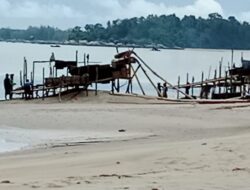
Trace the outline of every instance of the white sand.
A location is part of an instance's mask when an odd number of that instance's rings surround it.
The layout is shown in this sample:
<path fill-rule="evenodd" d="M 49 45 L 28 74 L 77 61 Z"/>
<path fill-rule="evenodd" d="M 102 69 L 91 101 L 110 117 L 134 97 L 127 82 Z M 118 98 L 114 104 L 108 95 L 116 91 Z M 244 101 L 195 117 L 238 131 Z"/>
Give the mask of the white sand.
<path fill-rule="evenodd" d="M 95 190 L 104 189 L 171 189 L 178 190 L 183 189 L 187 190 L 216 189 L 250 189 L 250 130 L 249 117 L 250 109 L 249 105 L 198 105 L 176 104 L 161 104 L 153 98 L 116 97 L 103 94 L 101 96 L 85 98 L 78 96 L 73 99 L 63 99 L 63 103 L 56 103 L 57 99 L 46 100 L 44 105 L 39 101 L 24 103 L 16 102 L 0 104 L 0 127 L 12 126 L 21 131 L 33 131 L 36 135 L 39 130 L 46 133 L 53 130 L 54 137 L 44 139 L 43 145 L 36 149 L 19 151 L 0 155 L 0 184 L 0 189 L 19 189 L 23 190 L 36 188 L 41 189 L 91 189 Z M 10 184 L 1 182 L 9 179 Z M 123 133 L 117 131 L 121 129 L 127 130 Z M 91 138 L 94 142 L 86 144 Z M 68 138 L 58 138 L 63 136 L 64 134 Z M 44 145 L 49 141 L 49 146 Z"/>

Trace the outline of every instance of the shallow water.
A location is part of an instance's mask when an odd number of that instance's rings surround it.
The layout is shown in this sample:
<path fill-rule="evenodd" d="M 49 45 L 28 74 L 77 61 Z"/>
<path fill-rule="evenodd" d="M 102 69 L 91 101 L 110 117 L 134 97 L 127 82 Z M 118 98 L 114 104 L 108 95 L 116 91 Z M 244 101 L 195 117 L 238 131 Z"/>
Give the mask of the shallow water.
<path fill-rule="evenodd" d="M 29 148 L 36 145 L 41 144 L 47 143 L 51 141 L 61 140 L 67 138 L 73 137 L 77 137 L 77 134 L 72 132 L 70 133 L 60 131 L 46 130 L 39 130 L 23 129 L 14 127 L 4 126 L 0 126 L 0 153 L 14 151 Z"/>
<path fill-rule="evenodd" d="M 39 147 L 44 147 L 48 146 L 68 143 L 89 142 L 97 141 L 101 141 L 105 142 L 106 141 L 117 140 L 149 136 L 147 135 L 151 135 L 146 133 L 144 134 L 140 133 L 119 133 L 115 131 L 94 131 L 72 130 L 66 130 L 38 129 L 24 129 L 15 127 L 3 126 L 0 125 L 0 154 L 2 153 L 15 151 Z"/>
<path fill-rule="evenodd" d="M 2 136 L 0 139 L 0 154 L 6 152 L 10 152 L 20 150 L 23 148 L 28 147 L 28 144 L 23 143 L 19 142 L 15 142 L 9 141 L 5 139 L 4 140 Z"/>

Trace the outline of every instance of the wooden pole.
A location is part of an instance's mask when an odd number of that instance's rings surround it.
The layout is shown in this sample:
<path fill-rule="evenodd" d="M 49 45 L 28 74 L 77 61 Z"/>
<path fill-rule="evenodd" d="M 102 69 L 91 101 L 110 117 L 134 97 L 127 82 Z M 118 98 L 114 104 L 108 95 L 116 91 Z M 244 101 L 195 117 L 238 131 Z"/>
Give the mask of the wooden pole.
<path fill-rule="evenodd" d="M 192 90 L 191 94 L 192 92 L 192 97 L 194 97 L 194 85 L 195 79 L 196 78 L 192 77 L 192 87 L 191 92 Z"/>
<path fill-rule="evenodd" d="M 68 78 L 69 74 L 69 69 L 67 67 L 67 71 L 66 75 Z M 67 85 L 67 92 L 69 89 L 69 85 Z M 79 84 L 80 84 L 80 83 L 79 82 Z M 78 87 L 79 87 L 79 86 L 78 85 Z"/>
<path fill-rule="evenodd" d="M 44 100 L 44 96 L 45 86 L 45 68 L 43 66 L 43 87 L 42 96 L 42 100 Z"/>
<path fill-rule="evenodd" d="M 222 58 L 219 65 L 219 78 L 223 77 L 222 76 L 222 64 L 223 58 Z M 221 89 L 220 80 L 218 84 L 219 86 L 219 94 L 221 94 Z"/>
<path fill-rule="evenodd" d="M 27 79 L 27 61 L 25 57 L 24 56 L 24 60 L 23 71 L 23 82 L 25 83 Z"/>
<path fill-rule="evenodd" d="M 136 69 L 135 72 L 133 67 L 133 74 L 128 83 L 128 84 L 127 88 L 126 93 L 129 93 L 129 89 L 131 86 L 131 93 L 132 93 L 132 89 L 131 84 L 132 86 L 132 82 L 133 78 L 137 75 L 136 74 L 138 71 L 140 67 L 140 64 Z M 131 66 L 132 68 L 132 65 Z"/>
<path fill-rule="evenodd" d="M 231 62 L 231 68 L 233 68 L 234 56 L 234 49 L 232 49 Z"/>
<path fill-rule="evenodd" d="M 20 71 L 20 86 L 23 86 L 23 82 L 22 71 Z"/>
<path fill-rule="evenodd" d="M 96 76 L 95 89 L 95 94 L 97 97 L 97 93 L 98 83 L 97 85 L 99 78 L 99 70 L 97 66 L 96 69 Z"/>
<path fill-rule="evenodd" d="M 34 92 L 33 94 L 34 90 L 34 86 L 35 86 L 33 82 L 32 83 L 32 98 L 34 98 Z M 30 76 L 30 81 L 32 81 L 32 79 L 33 73 L 31 71 Z"/>
<path fill-rule="evenodd" d="M 53 66 L 52 76 L 54 79 L 55 75 L 55 66 Z"/>
<path fill-rule="evenodd" d="M 135 71 L 133 67 L 132 65 L 133 73 L 133 74 L 131 78 L 133 79 L 141 66 L 139 65 L 136 69 Z"/>
<path fill-rule="evenodd" d="M 187 85 L 186 88 L 186 93 L 189 94 L 189 92 L 190 86 L 188 85 L 190 85 L 189 82 L 189 73 L 187 73 L 186 84 Z"/>
<path fill-rule="evenodd" d="M 31 71 L 30 76 L 30 81 L 32 81 L 32 79 L 33 73 Z"/>
<path fill-rule="evenodd" d="M 186 78 L 187 76 L 186 80 L 186 84 L 190 83 L 189 82 L 189 73 L 187 73 L 187 74 Z"/>
<path fill-rule="evenodd" d="M 126 91 L 126 93 L 129 93 L 130 89 L 131 81 L 131 79 L 128 80 L 128 85 Z"/>
<path fill-rule="evenodd" d="M 130 66 L 129 70 L 130 74 L 130 81 L 131 85 L 130 83 L 131 90 L 130 88 L 131 95 L 133 92 L 133 81 L 131 77 L 132 66 L 130 62 L 129 68 Z"/>
<path fill-rule="evenodd" d="M 34 86 L 34 85 L 35 81 L 34 83 L 35 79 L 35 62 L 33 62 L 33 69 L 32 82 L 32 86 Z"/>
<path fill-rule="evenodd" d="M 203 91 L 204 93 L 203 88 L 204 76 L 204 72 L 202 72 L 201 81 L 201 88 L 200 97 L 202 100 L 203 96 Z"/>
<path fill-rule="evenodd" d="M 225 71 L 225 85 L 226 95 L 228 92 L 227 79 L 227 71 Z"/>
<path fill-rule="evenodd" d="M 222 68 L 223 58 L 221 58 L 221 60 L 219 64 L 219 78 L 223 77 L 222 76 Z"/>
<path fill-rule="evenodd" d="M 20 85 L 22 88 L 24 84 L 22 80 L 23 80 L 22 70 L 21 72 L 20 70 Z M 24 97 L 24 93 L 22 93 L 22 100 Z"/>
<path fill-rule="evenodd" d="M 130 93 L 131 92 L 132 94 L 132 79 L 131 72 L 132 68 L 130 67 L 132 67 L 130 63 L 129 65 L 129 77 L 128 84 L 127 88 L 126 93 Z M 134 78 L 134 75 L 133 76 Z"/>
<path fill-rule="evenodd" d="M 78 51 L 76 51 L 76 62 L 78 66 Z"/>
<path fill-rule="evenodd" d="M 138 78 L 136 73 L 132 65 L 132 69 L 134 73 L 134 75 L 137 81 L 140 88 L 140 90 L 141 90 L 143 95 L 146 95 L 144 90 L 143 89 L 143 88 L 139 80 L 139 78 Z"/>
<path fill-rule="evenodd" d="M 203 86 L 204 78 L 204 72 L 202 72 L 201 83 L 202 87 Z"/>
<path fill-rule="evenodd" d="M 49 65 L 49 77 L 52 77 L 53 75 L 52 65 L 51 64 L 52 62 L 50 60 Z"/>
<path fill-rule="evenodd" d="M 120 90 L 120 81 L 118 77 L 117 82 L 117 91 L 119 94 Z"/>
<path fill-rule="evenodd" d="M 213 86 L 212 99 L 213 97 L 213 96 L 216 92 L 216 88 L 217 88 L 216 84 L 217 74 L 217 69 L 215 69 L 214 74 L 214 79 Z"/>
<path fill-rule="evenodd" d="M 56 72 L 56 68 L 54 64 L 53 69 L 53 78 L 56 77 L 56 73 L 54 72 Z M 56 89 L 54 88 L 53 88 L 53 93 L 54 97 L 56 93 Z"/>
<path fill-rule="evenodd" d="M 230 78 L 230 93 L 233 93 L 234 89 L 233 91 L 234 88 L 233 85 L 233 79 L 231 75 Z"/>
<path fill-rule="evenodd" d="M 25 78 L 25 58 L 24 56 L 23 69 L 23 74 L 22 78 L 24 82 L 26 81 Z"/>
<path fill-rule="evenodd" d="M 111 82 L 111 91 L 113 95 L 114 93 L 114 89 L 115 81 L 113 79 Z"/>
<path fill-rule="evenodd" d="M 180 87 L 180 76 L 178 76 L 178 90 Z M 177 99 L 181 98 L 180 97 L 180 93 L 181 92 L 177 91 Z"/>
<path fill-rule="evenodd" d="M 145 75 L 148 79 L 156 91 L 158 95 L 159 93 L 160 95 L 160 92 L 149 76 L 146 71 L 139 62 L 137 63 L 141 66 L 140 67 Z"/>
<path fill-rule="evenodd" d="M 84 66 L 86 66 L 86 53 L 84 53 L 84 60 L 83 63 L 84 61 Z"/>

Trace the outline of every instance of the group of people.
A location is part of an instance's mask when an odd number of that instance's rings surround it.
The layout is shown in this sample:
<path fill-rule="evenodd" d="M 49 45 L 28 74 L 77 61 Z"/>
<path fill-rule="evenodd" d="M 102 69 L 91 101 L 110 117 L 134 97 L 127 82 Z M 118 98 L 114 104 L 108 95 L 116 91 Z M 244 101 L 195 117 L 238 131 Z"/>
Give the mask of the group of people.
<path fill-rule="evenodd" d="M 10 75 L 7 73 L 4 80 L 5 96 L 6 101 L 8 98 L 9 95 L 9 100 L 12 99 L 13 82 L 13 79 L 14 75 Z"/>
<path fill-rule="evenodd" d="M 14 80 L 14 74 L 9 75 L 8 72 L 5 76 L 4 82 L 5 96 L 5 100 L 11 100 L 13 96 L 13 86 L 15 85 Z M 32 82 L 31 84 L 27 78 L 26 82 L 25 82 L 23 87 L 24 91 L 25 99 L 29 99 L 31 97 L 32 93 Z"/>
<path fill-rule="evenodd" d="M 165 84 L 164 82 L 162 86 L 161 83 L 157 83 L 158 95 L 160 97 L 168 98 L 167 97 L 169 96 L 167 95 L 168 89 L 166 81 Z"/>

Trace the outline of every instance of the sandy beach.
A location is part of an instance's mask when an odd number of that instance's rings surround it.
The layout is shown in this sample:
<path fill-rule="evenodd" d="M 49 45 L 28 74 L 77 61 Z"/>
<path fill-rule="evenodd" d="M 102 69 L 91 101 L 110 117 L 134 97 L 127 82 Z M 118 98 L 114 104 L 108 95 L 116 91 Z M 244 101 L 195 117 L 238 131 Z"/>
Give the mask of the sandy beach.
<path fill-rule="evenodd" d="M 12 132 L 26 140 L 32 137 L 29 146 L 17 151 L 0 154 L 0 189 L 7 190 L 46 189 L 56 189 L 75 190 L 90 189 L 97 190 L 101 189 L 162 190 L 170 189 L 175 190 L 205 190 L 210 189 L 233 190 L 237 189 L 248 190 L 250 186 L 250 148 L 250 125 L 249 121 L 250 104 L 232 104 L 204 105 L 170 102 L 150 97 L 112 96 L 106 93 L 101 93 L 97 96 L 86 97 L 82 94 L 63 97 L 62 102 L 58 102 L 58 98 L 51 98 L 44 101 L 40 100 L 28 101 L 9 101 L 0 103 L 0 128 Z"/>

